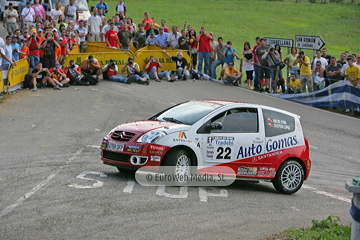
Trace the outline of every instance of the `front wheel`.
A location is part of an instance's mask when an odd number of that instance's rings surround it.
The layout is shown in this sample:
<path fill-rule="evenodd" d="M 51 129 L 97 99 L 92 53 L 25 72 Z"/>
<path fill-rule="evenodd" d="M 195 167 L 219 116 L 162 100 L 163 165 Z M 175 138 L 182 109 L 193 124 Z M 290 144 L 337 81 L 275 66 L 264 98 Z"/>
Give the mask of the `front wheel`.
<path fill-rule="evenodd" d="M 191 160 L 190 155 L 187 151 L 183 150 L 173 150 L 166 158 L 165 163 L 164 168 L 165 166 L 165 174 L 169 174 L 173 175 L 179 185 L 184 184 L 187 182 L 187 177 L 190 175 L 191 171 Z"/>
<path fill-rule="evenodd" d="M 304 172 L 303 168 L 300 163 L 294 160 L 289 160 L 285 162 L 284 162 L 278 170 L 275 178 L 272 182 L 276 190 L 282 193 L 287 194 L 292 194 L 298 191 L 301 187 L 303 183 L 304 179 Z"/>

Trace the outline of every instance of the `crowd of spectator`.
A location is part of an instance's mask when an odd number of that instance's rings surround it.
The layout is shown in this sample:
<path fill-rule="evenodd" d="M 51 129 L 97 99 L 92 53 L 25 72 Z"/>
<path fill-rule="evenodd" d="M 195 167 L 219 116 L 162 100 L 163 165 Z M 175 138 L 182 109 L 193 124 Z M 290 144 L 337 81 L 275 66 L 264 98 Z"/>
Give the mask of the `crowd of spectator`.
<path fill-rule="evenodd" d="M 79 14 L 74 0 L 70 0 L 67 6 L 63 7 L 60 0 L 47 16 L 44 8 L 39 0 L 34 0 L 34 5 L 29 1 L 24 3 L 19 15 L 11 3 L 4 14 L 4 28 L 9 32 L 5 42 L 0 38 L 0 47 L 2 59 L 2 68 L 5 72 L 11 65 L 16 65 L 16 61 L 23 58 L 29 58 L 33 81 L 37 80 L 43 85 L 49 84 L 55 89 L 60 89 L 69 85 L 69 83 L 81 84 L 81 75 L 85 74 L 96 77 L 96 82 L 101 74 L 105 74 L 105 78 L 110 80 L 129 83 L 134 82 L 149 84 L 149 78 L 159 82 L 161 78 L 171 81 L 192 78 L 191 70 L 207 75 L 212 79 L 222 80 L 224 84 L 238 85 L 243 75 L 248 88 L 258 91 L 292 93 L 311 92 L 324 87 L 339 80 L 346 79 L 351 82 L 353 86 L 360 88 L 360 56 L 344 52 L 338 61 L 334 56 L 328 55 L 326 47 L 317 51 L 314 57 L 305 56 L 304 52 L 292 47 L 290 53 L 284 59 L 280 45 L 268 46 L 265 39 L 256 37 L 254 46 L 245 41 L 243 51 L 234 50 L 231 41 L 224 41 L 222 37 L 217 38 L 213 32 L 208 33 L 206 27 L 202 27 L 198 33 L 185 21 L 181 30 L 178 26 L 167 27 L 164 18 L 159 24 L 151 17 L 149 12 L 145 11 L 143 20 L 136 25 L 126 13 L 128 8 L 122 0 L 115 6 L 117 14 L 107 19 L 108 5 L 102 0 L 93 8 L 92 15 L 88 20 L 79 20 Z M 74 47 L 79 46 L 80 52 L 84 52 L 86 41 L 105 41 L 108 47 L 129 50 L 132 44 L 137 50 L 147 45 L 155 45 L 163 49 L 163 53 L 175 62 L 177 70 L 175 74 L 175 79 L 171 79 L 171 73 L 158 71 L 162 66 L 153 55 L 145 66 L 148 72 L 144 73 L 140 70 L 139 65 L 129 58 L 126 64 L 120 71 L 128 74 L 127 79 L 117 75 L 118 70 L 113 63 L 102 68 L 96 59 L 90 55 L 84 62 L 82 68 L 72 63 L 63 70 L 59 67 L 63 57 L 71 51 Z M 166 52 L 167 48 L 186 50 L 191 58 L 191 63 L 187 63 L 180 50 L 175 57 L 170 55 Z M 291 76 L 284 78 L 281 64 L 288 67 Z M 235 58 L 243 62 L 242 72 L 234 66 Z M 217 76 L 217 69 L 221 65 L 220 76 Z M 37 86 L 33 84 L 33 90 L 37 91 Z"/>

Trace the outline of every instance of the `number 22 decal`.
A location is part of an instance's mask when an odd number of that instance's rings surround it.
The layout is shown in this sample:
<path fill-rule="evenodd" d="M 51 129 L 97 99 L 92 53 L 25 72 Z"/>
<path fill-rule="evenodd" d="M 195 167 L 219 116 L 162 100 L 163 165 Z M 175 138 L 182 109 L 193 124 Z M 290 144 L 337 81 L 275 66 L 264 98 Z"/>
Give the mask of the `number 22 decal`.
<path fill-rule="evenodd" d="M 230 147 L 226 147 L 225 150 L 223 147 L 219 147 L 217 150 L 218 154 L 217 153 L 216 159 L 231 159 L 230 154 L 231 156 L 231 149 Z M 225 154 L 225 156 L 222 155 Z"/>

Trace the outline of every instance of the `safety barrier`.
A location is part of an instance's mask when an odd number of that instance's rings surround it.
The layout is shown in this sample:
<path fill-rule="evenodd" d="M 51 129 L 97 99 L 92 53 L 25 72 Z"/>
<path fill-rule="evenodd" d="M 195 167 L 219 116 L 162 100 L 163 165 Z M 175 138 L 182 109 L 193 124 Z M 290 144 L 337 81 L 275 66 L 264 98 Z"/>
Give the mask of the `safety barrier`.
<path fill-rule="evenodd" d="M 4 87 L 4 82 L 3 78 L 2 71 L 0 68 L 0 93 L 1 93 L 5 90 Z"/>
<path fill-rule="evenodd" d="M 108 63 L 109 63 L 110 58 L 115 60 L 115 64 L 120 68 L 122 68 L 126 63 L 129 57 L 133 57 L 133 53 L 129 51 L 123 51 L 119 52 L 95 52 L 91 53 L 91 54 L 94 58 L 98 60 L 101 67 L 103 67 Z M 63 62 L 63 67 L 67 66 L 71 60 L 74 60 L 76 64 L 82 67 L 83 63 L 88 57 L 90 53 L 79 53 L 75 54 L 71 54 L 67 55 Z"/>
<path fill-rule="evenodd" d="M 146 46 L 146 47 L 139 49 L 135 54 L 135 62 L 139 64 L 141 70 L 145 71 L 145 64 L 150 60 L 150 56 L 153 56 L 164 66 L 158 70 L 162 71 L 176 71 L 176 65 L 172 60 L 171 58 L 168 58 L 166 54 L 161 51 L 164 50 L 157 46 Z M 166 48 L 168 49 L 165 49 L 168 54 L 176 57 L 178 51 L 182 52 L 183 56 L 187 61 L 190 66 L 191 62 L 191 58 L 190 53 L 189 51 L 176 49 L 174 50 L 170 48 Z"/>
<path fill-rule="evenodd" d="M 107 47 L 107 43 L 104 41 L 90 41 L 85 44 L 90 45 L 98 46 Z M 130 51 L 134 52 L 134 54 L 137 50 L 133 45 L 132 43 L 130 46 Z M 120 50 L 119 48 L 118 50 Z"/>
<path fill-rule="evenodd" d="M 25 75 L 29 73 L 30 69 L 30 65 L 28 59 L 22 59 L 16 62 L 16 66 L 13 68 L 10 67 L 8 73 L 8 81 L 9 87 L 11 87 L 23 82 L 25 78 Z"/>

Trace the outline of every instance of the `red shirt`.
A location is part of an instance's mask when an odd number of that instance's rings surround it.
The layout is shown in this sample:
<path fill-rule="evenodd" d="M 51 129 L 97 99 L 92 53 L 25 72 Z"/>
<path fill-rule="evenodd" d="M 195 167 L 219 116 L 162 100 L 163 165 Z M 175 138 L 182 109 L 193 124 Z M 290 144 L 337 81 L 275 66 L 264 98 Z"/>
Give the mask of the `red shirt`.
<path fill-rule="evenodd" d="M 146 18 L 148 19 L 144 19 L 143 18 L 142 23 L 144 27 L 144 30 L 146 30 L 150 29 L 150 24 L 155 22 L 150 18 Z"/>
<path fill-rule="evenodd" d="M 27 42 L 28 42 L 31 40 L 31 42 L 29 46 L 29 49 L 30 55 L 35 56 L 39 56 L 39 52 L 40 53 L 38 49 L 37 48 L 35 41 L 35 40 L 32 39 L 30 38 L 28 38 Z M 41 46 L 41 39 L 37 37 L 36 39 L 39 45 L 40 44 Z"/>
<path fill-rule="evenodd" d="M 109 77 L 116 75 L 115 69 L 112 67 L 108 67 L 107 70 L 107 74 L 109 79 L 111 78 Z"/>
<path fill-rule="evenodd" d="M 66 77 L 69 78 L 73 77 L 72 76 L 70 72 L 71 71 L 67 71 Z M 81 69 L 80 66 L 77 66 L 76 70 L 81 73 Z M 64 70 L 64 73 L 68 68 L 67 66 Z"/>
<path fill-rule="evenodd" d="M 108 30 L 105 35 L 105 38 L 109 40 L 108 41 L 110 45 L 110 46 L 107 43 L 107 47 L 115 47 L 117 48 L 117 31 L 113 30 Z"/>
<path fill-rule="evenodd" d="M 127 30 L 131 31 L 132 30 L 131 26 L 127 25 Z M 120 30 L 118 31 L 123 30 L 123 26 L 121 26 L 117 28 Z"/>
<path fill-rule="evenodd" d="M 257 50 L 258 45 L 255 45 L 252 51 L 253 57 L 254 55 L 253 59 L 254 63 L 258 63 L 257 56 L 255 59 L 256 52 L 256 48 Z"/>
<path fill-rule="evenodd" d="M 170 33 L 170 28 L 165 26 L 166 27 L 162 27 L 164 28 L 164 32 Z"/>
<path fill-rule="evenodd" d="M 52 78 L 56 79 L 58 81 L 62 80 L 61 79 L 61 74 L 59 73 L 65 74 L 63 70 L 58 68 L 58 71 L 60 72 L 52 74 L 51 77 Z M 50 68 L 52 69 L 49 69 L 50 74 L 53 73 L 55 68 Z"/>
<path fill-rule="evenodd" d="M 203 35 L 205 34 L 201 34 L 200 37 L 199 41 L 199 45 L 198 52 L 211 52 L 210 42 L 211 40 L 206 36 L 210 36 L 209 34 Z"/>
<path fill-rule="evenodd" d="M 152 68 L 155 67 L 156 67 L 157 71 L 158 70 L 159 64 L 157 61 L 155 62 L 150 62 L 150 64 L 148 68 L 146 69 L 148 74 L 149 74 Z"/>
<path fill-rule="evenodd" d="M 62 39 L 61 51 L 61 54 L 64 55 L 68 54 L 67 50 L 68 48 L 67 49 L 68 42 L 68 38 L 66 36 L 62 37 L 63 41 Z"/>

